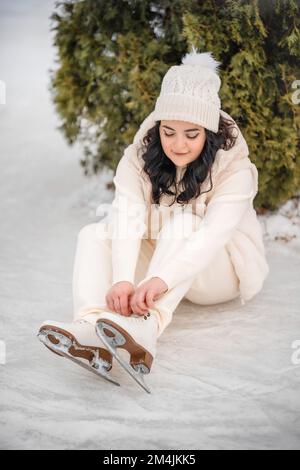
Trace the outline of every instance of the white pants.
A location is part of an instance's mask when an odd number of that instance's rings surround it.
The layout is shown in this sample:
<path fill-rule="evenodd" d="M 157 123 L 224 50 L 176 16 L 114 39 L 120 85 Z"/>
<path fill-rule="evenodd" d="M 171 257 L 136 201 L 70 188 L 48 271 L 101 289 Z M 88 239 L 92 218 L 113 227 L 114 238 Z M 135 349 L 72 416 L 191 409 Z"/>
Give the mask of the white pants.
<path fill-rule="evenodd" d="M 112 283 L 111 237 L 98 234 L 106 231 L 96 231 L 98 224 L 105 223 L 100 221 L 83 226 L 78 235 L 77 245 L 73 273 L 73 295 L 74 319 L 83 318 L 87 313 L 109 311 L 105 298 L 106 294 Z M 207 267 L 194 278 L 189 279 L 171 289 L 154 302 L 159 323 L 159 337 L 171 321 L 173 313 L 181 300 L 185 298 L 197 304 L 208 305 L 229 301 L 239 296 L 239 280 L 236 274 L 226 247 L 223 247 L 215 256 Z M 185 239 L 177 237 L 174 239 L 159 237 L 155 239 L 142 238 L 141 247 L 135 274 L 135 287 L 152 272 L 155 272 L 162 262 L 165 264 L 176 252 L 181 250 Z M 174 217 L 171 227 L 179 232 L 179 224 L 183 224 L 183 217 L 191 217 L 190 213 L 184 213 Z M 196 220 L 192 230 L 197 229 L 202 219 L 198 216 L 193 215 Z M 168 229 L 169 220 L 162 225 L 160 236 Z"/>

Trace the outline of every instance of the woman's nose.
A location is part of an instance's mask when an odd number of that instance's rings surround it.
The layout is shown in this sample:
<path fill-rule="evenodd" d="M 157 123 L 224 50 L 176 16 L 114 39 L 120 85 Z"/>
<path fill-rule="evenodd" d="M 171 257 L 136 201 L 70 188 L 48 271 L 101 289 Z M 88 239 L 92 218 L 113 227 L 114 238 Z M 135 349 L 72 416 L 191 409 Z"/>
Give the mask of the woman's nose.
<path fill-rule="evenodd" d="M 186 141 L 183 139 L 175 139 L 175 142 L 173 144 L 173 151 L 176 153 L 184 153 L 186 152 L 188 147 Z"/>

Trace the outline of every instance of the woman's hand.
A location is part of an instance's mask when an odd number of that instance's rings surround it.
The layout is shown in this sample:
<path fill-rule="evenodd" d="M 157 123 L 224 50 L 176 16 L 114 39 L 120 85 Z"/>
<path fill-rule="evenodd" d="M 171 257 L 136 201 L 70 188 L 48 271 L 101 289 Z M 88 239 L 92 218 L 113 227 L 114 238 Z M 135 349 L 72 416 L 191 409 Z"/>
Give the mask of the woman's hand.
<path fill-rule="evenodd" d="M 116 283 L 107 291 L 106 295 L 106 299 L 107 305 L 110 310 L 121 314 L 125 316 L 131 316 L 132 312 L 130 305 L 130 296 L 134 293 L 135 287 L 131 282 L 125 281 L 121 281 Z"/>
<path fill-rule="evenodd" d="M 130 305 L 132 309 L 134 314 L 142 315 L 148 312 L 149 308 L 155 308 L 154 301 L 161 297 L 168 289 L 168 285 L 164 281 L 158 277 L 153 277 L 136 288 L 135 292 L 131 298 Z"/>

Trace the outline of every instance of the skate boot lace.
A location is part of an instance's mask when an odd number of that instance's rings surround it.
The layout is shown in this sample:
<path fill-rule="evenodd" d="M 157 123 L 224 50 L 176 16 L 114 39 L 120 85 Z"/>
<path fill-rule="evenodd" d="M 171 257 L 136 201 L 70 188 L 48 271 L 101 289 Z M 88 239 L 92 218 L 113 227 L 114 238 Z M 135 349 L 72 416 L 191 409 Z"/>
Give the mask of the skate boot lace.
<path fill-rule="evenodd" d="M 81 324 L 86 323 L 90 323 L 86 320 L 82 319 L 79 319 L 74 322 L 76 323 L 80 323 Z"/>
<path fill-rule="evenodd" d="M 150 311 L 145 314 L 136 316 L 129 316 L 130 320 L 135 322 L 136 324 L 137 322 L 139 323 L 144 320 L 147 320 L 151 315 Z M 87 320 L 83 319 L 80 319 L 76 320 L 76 323 L 84 324 L 85 323 L 90 323 Z"/>
<path fill-rule="evenodd" d="M 128 317 L 130 318 L 134 321 L 136 322 L 140 322 L 144 320 L 147 320 L 151 315 L 150 311 L 145 314 L 136 316 L 132 316 Z"/>

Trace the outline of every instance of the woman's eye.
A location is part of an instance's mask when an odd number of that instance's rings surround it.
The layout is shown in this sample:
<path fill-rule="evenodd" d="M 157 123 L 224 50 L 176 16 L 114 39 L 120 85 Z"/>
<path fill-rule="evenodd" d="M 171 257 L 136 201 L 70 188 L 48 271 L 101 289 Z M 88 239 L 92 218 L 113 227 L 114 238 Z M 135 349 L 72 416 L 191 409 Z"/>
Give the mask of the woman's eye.
<path fill-rule="evenodd" d="M 188 136 L 188 138 L 193 139 L 195 139 L 199 134 L 194 135 L 196 136 Z"/>
<path fill-rule="evenodd" d="M 199 134 L 194 135 L 196 136 L 186 136 L 190 139 L 195 139 Z M 170 137 L 174 135 L 175 134 L 168 134 L 165 132 L 164 131 L 164 135 L 168 137 Z"/>

